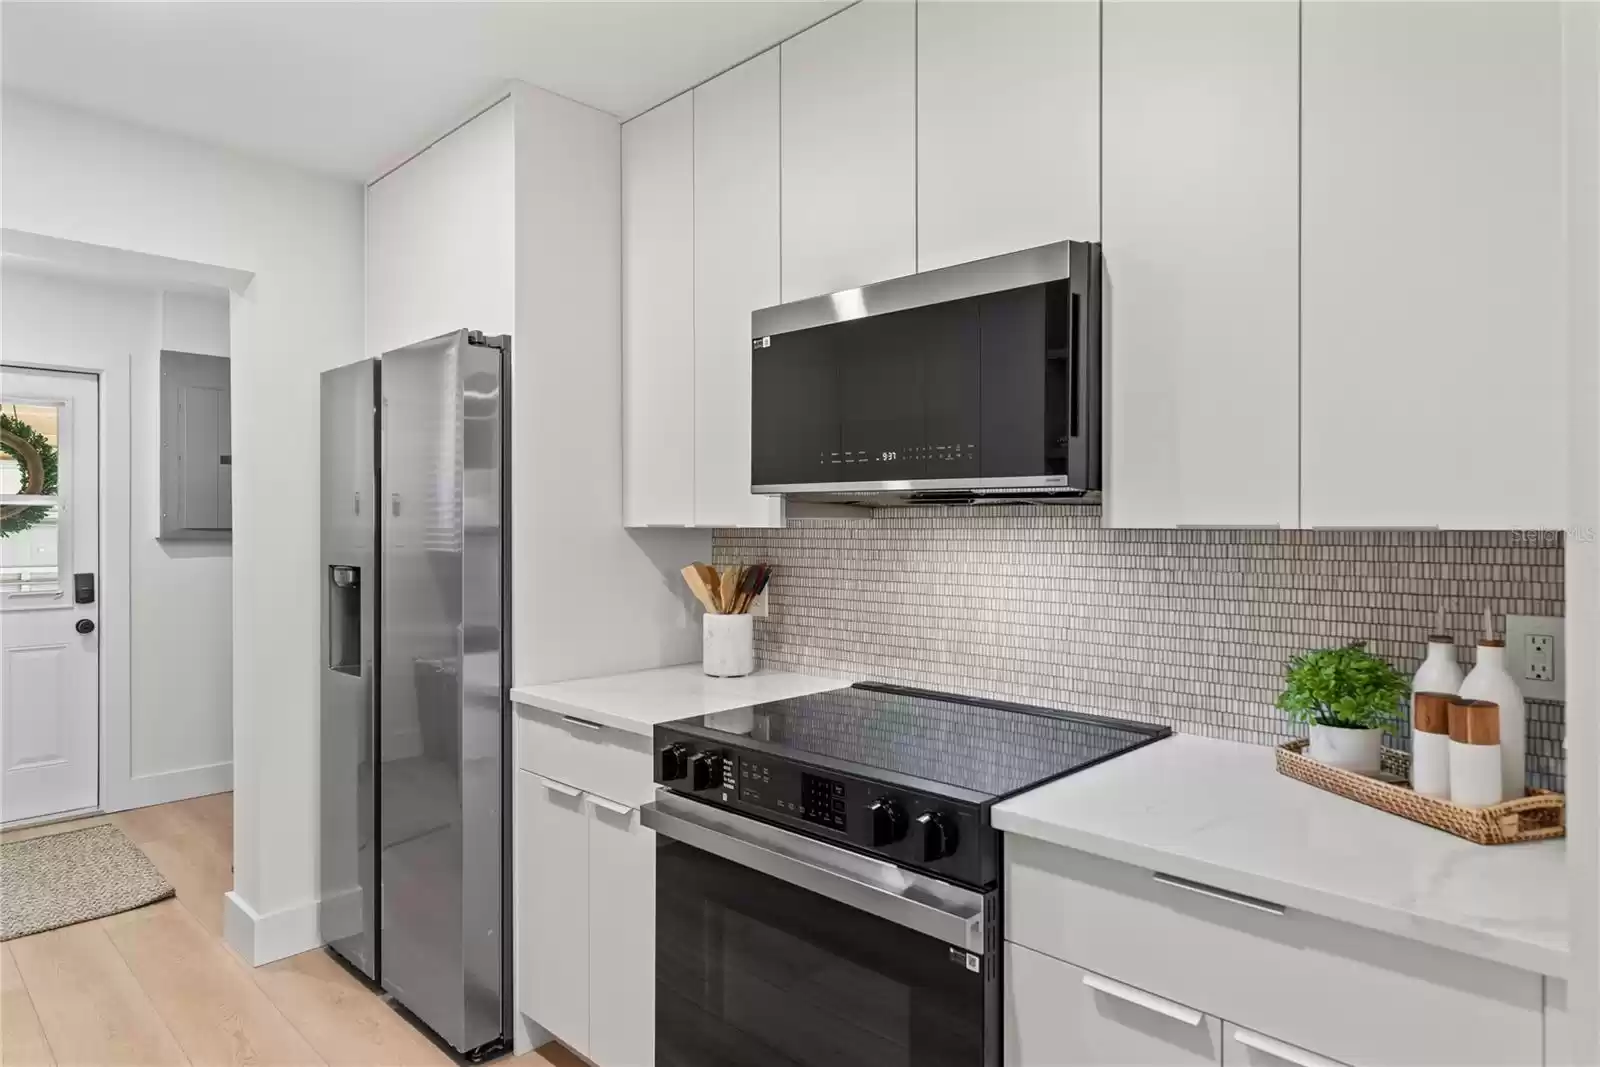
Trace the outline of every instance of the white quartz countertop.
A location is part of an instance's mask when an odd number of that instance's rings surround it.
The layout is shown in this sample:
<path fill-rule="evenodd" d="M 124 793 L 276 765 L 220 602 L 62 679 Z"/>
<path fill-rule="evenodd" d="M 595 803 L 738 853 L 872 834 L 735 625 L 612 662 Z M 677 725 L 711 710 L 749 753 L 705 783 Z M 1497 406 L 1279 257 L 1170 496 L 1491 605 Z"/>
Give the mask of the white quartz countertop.
<path fill-rule="evenodd" d="M 762 670 L 741 678 L 714 678 L 705 675 L 699 663 L 511 689 L 512 701 L 648 736 L 659 723 L 850 686 L 850 680 L 778 671 Z"/>
<path fill-rule="evenodd" d="M 1272 748 L 1177 735 L 1008 800 L 992 809 L 993 824 L 1006 832 L 1031 837 L 1547 975 L 1564 976 L 1568 957 L 1568 886 L 1565 841 L 1483 847 L 1276 774 Z"/>

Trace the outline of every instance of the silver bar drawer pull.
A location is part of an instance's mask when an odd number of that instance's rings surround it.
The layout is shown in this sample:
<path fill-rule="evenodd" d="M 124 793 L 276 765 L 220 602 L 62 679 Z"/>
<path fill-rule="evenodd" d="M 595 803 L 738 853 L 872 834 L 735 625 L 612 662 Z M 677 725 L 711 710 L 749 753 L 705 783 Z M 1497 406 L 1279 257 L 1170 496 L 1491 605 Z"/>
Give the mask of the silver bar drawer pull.
<path fill-rule="evenodd" d="M 563 721 L 572 725 L 596 731 L 603 729 L 602 725 L 572 716 L 563 716 Z"/>
<path fill-rule="evenodd" d="M 1084 985 L 1101 993 L 1144 1008 L 1188 1025 L 1198 1025 L 1204 1016 L 1199 1011 L 1157 996 L 1136 988 L 1093 973 L 1086 973 L 1082 979 Z"/>
<path fill-rule="evenodd" d="M 1297 1067 L 1346 1067 L 1342 1063 L 1258 1033 L 1239 1028 L 1234 1035 L 1235 1041 L 1241 1045 L 1261 1052 Z"/>
<path fill-rule="evenodd" d="M 589 793 L 587 800 L 594 806 L 617 815 L 627 815 L 633 810 L 630 806 L 617 803 Z"/>
<path fill-rule="evenodd" d="M 576 798 L 582 795 L 582 791 L 575 788 L 545 777 L 541 775 L 533 775 L 540 784 L 550 791 L 572 798 Z"/>
<path fill-rule="evenodd" d="M 1153 878 L 1159 883 L 1244 907 L 1274 915 L 1283 916 L 1287 910 L 1284 906 L 1273 902 L 1215 887 L 1183 878 L 1154 871 Z"/>

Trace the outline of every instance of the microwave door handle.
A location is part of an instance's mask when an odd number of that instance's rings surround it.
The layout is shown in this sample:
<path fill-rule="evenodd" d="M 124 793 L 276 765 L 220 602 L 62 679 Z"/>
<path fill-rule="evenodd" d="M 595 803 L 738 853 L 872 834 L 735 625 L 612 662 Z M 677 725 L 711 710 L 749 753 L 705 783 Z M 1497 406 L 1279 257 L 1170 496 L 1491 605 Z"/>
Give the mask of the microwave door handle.
<path fill-rule="evenodd" d="M 1066 376 L 1067 384 L 1067 433 L 1063 445 L 1070 448 L 1075 445 L 1080 434 L 1079 409 L 1083 391 L 1079 382 L 1080 354 L 1082 343 L 1080 332 L 1082 313 L 1079 293 L 1069 290 L 1068 301 L 1068 346 Z"/>
<path fill-rule="evenodd" d="M 868 857 L 770 825 L 712 809 L 701 813 L 685 805 L 705 806 L 658 792 L 656 801 L 640 808 L 641 823 L 660 835 L 962 949 L 981 957 L 984 953 L 985 895 L 915 874 L 887 862 Z"/>

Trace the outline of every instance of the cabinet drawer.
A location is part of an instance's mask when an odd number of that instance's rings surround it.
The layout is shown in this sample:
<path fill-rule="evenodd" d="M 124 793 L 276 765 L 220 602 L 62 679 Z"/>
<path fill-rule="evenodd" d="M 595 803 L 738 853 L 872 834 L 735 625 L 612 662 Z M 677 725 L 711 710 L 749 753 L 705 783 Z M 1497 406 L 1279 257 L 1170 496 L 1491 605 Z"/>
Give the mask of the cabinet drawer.
<path fill-rule="evenodd" d="M 522 720 L 517 733 L 517 767 L 630 806 L 638 806 L 651 800 L 654 790 L 650 738 L 520 704 L 517 711 Z"/>
<path fill-rule="evenodd" d="M 1221 1063 L 1220 1021 L 1198 1011 L 1073 966 L 1021 946 L 1007 942 L 1005 949 L 1007 1011 L 1004 1043 L 1006 1067 L 1127 1067 L 1214 1065 Z"/>
<path fill-rule="evenodd" d="M 1229 1067 L 1346 1067 L 1342 1064 L 1312 1051 L 1294 1046 L 1270 1036 L 1246 1029 L 1224 1021 L 1222 1025 L 1223 1035 L 1223 1063 Z"/>
<path fill-rule="evenodd" d="M 1175 1001 L 1334 1060 L 1357 1065 L 1524 1065 L 1541 1061 L 1542 983 L 1538 975 L 1294 910 L 1276 914 L 1157 881 L 1150 871 L 1010 834 L 1006 837 L 1006 939 Z"/>

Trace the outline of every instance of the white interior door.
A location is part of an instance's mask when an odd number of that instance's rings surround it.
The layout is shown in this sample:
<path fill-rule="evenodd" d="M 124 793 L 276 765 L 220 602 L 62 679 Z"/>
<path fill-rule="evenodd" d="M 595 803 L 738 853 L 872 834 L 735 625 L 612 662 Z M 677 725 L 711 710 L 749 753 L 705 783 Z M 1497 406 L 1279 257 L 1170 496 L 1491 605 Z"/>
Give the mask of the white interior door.
<path fill-rule="evenodd" d="M 94 375 L 0 368 L 0 603 L 0 822 L 13 822 L 98 806 L 99 647 L 98 642 L 98 380 Z M 93 591 L 75 592 L 74 574 L 96 581 Z"/>

